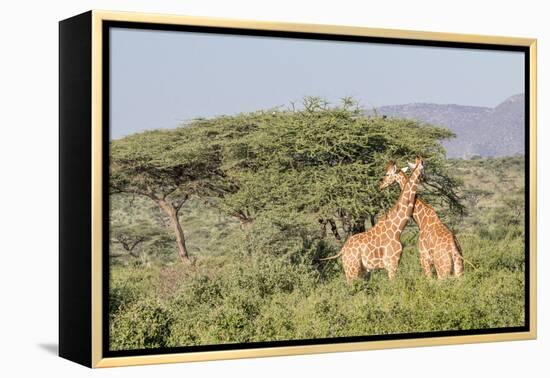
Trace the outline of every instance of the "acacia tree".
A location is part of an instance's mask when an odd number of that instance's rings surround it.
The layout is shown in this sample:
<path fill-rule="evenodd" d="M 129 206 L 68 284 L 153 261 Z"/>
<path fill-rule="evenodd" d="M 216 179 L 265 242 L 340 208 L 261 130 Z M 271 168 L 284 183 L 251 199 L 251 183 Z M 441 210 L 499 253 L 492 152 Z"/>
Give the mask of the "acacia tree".
<path fill-rule="evenodd" d="M 151 239 L 155 236 L 154 230 L 146 225 L 138 224 L 140 225 L 122 225 L 114 224 L 111 228 L 111 240 L 113 243 L 117 243 L 130 255 L 135 258 L 139 258 L 139 247 Z"/>
<path fill-rule="evenodd" d="M 421 195 L 442 202 L 454 212 L 460 213 L 465 210 L 457 194 L 458 181 L 451 175 L 446 164 L 445 151 L 439 141 L 453 137 L 451 130 L 406 120 L 366 115 L 351 99 L 344 99 L 342 105 L 330 107 L 327 102 L 317 98 L 306 98 L 301 109 L 284 110 L 278 109 L 215 119 L 207 121 L 215 128 L 224 152 L 223 170 L 237 188 L 224 197 L 223 204 L 230 214 L 235 214 L 249 222 L 266 213 L 287 217 L 291 214 L 308 213 L 320 224 L 322 236 L 329 229 L 337 239 L 365 230 L 366 223 L 375 224 L 377 215 L 386 210 L 395 202 L 398 190 L 380 192 L 378 185 L 388 161 L 393 160 L 405 166 L 406 160 L 422 154 L 426 161 L 426 178 Z M 339 235 L 342 230 L 347 235 Z"/>
<path fill-rule="evenodd" d="M 453 213 L 461 213 L 464 209 L 457 194 L 458 182 L 449 171 L 441 141 L 454 136 L 450 130 L 412 121 L 367 115 L 350 99 L 344 99 L 342 105 L 332 107 L 320 98 L 305 98 L 303 108 L 287 110 L 281 108 L 193 121 L 184 127 L 173 130 L 153 131 L 132 135 L 112 143 L 110 186 L 113 193 L 131 193 L 149 198 L 167 215 L 175 234 L 181 261 L 189 261 L 184 232 L 178 216 L 183 205 L 191 196 L 196 195 L 238 219 L 247 231 L 261 217 L 264 230 L 274 225 L 274 234 L 279 238 L 292 234 L 311 241 L 309 230 L 312 223 L 324 239 L 328 228 L 336 239 L 342 240 L 351 234 L 364 231 L 367 223 L 375 224 L 377 215 L 393 206 L 399 190 L 379 191 L 378 184 L 388 161 L 393 160 L 404 167 L 406 160 L 422 154 L 426 162 L 426 176 L 421 195 L 429 198 L 430 203 L 443 201 Z"/>
<path fill-rule="evenodd" d="M 183 228 L 179 218 L 181 208 L 191 196 L 217 196 L 221 194 L 223 175 L 219 168 L 221 163 L 219 151 L 214 144 L 209 144 L 200 138 L 205 134 L 198 131 L 197 127 L 190 126 L 169 130 L 155 130 L 129 136 L 111 143 L 111 158 L 109 183 L 112 194 L 121 193 L 129 193 L 149 198 L 165 213 L 169 220 L 175 236 L 180 258 L 185 263 L 190 261 Z"/>

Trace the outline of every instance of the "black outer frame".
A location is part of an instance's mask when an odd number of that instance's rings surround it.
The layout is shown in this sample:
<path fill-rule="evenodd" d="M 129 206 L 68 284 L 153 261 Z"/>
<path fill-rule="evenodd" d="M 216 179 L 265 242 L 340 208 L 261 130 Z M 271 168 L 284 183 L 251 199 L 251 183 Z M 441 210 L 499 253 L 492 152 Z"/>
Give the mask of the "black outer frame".
<path fill-rule="evenodd" d="M 91 234 L 92 204 L 91 191 L 92 185 L 91 176 L 92 74 L 92 11 L 59 22 L 59 356 L 92 368 L 92 340 L 91 263 Z"/>
<path fill-rule="evenodd" d="M 102 268 L 103 294 L 102 357 L 117 357 L 205 351 L 247 349 L 269 347 L 362 342 L 367 341 L 409 339 L 449 336 L 524 332 L 530 330 L 529 230 L 530 210 L 529 182 L 530 166 L 530 97 L 530 62 L 529 47 L 388 38 L 242 29 L 220 27 L 173 25 L 117 21 L 103 21 L 102 27 L 103 41 L 102 84 L 103 88 L 102 105 L 103 138 L 102 142 L 103 176 L 103 264 Z M 109 210 L 108 172 L 109 167 L 109 27 L 122 27 L 138 29 L 182 31 L 244 35 L 366 42 L 443 47 L 450 47 L 523 52 L 525 57 L 525 141 L 526 228 L 525 309 L 525 326 L 475 330 L 427 332 L 417 333 L 287 341 L 208 345 L 123 351 L 109 351 L 108 302 L 109 263 L 108 248 L 109 227 L 106 215 Z M 60 110 L 60 225 L 59 352 L 61 356 L 91 368 L 92 321 L 91 292 L 91 170 L 92 56 L 92 13 L 88 12 L 60 22 Z"/>

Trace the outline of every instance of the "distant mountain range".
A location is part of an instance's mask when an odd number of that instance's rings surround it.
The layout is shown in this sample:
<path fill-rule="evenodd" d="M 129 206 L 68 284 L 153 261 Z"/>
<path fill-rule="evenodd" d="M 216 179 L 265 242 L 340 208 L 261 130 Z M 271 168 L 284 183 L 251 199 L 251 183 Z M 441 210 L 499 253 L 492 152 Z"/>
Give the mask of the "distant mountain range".
<path fill-rule="evenodd" d="M 452 104 L 446 105 L 426 103 L 417 103 L 401 105 L 384 106 L 377 109 L 378 114 L 394 117 L 412 119 L 418 121 L 446 127 L 451 129 L 457 137 L 443 143 L 447 151 L 447 156 L 451 158 L 469 158 L 476 155 L 484 157 L 495 157 L 524 154 L 525 128 L 524 94 L 519 94 L 510 97 L 494 108 L 457 105 Z"/>

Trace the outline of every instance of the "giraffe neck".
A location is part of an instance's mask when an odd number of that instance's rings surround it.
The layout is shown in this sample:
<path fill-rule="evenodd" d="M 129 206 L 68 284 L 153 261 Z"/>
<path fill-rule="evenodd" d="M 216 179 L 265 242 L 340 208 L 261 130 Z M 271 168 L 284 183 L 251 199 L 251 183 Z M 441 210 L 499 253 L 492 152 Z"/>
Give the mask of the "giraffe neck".
<path fill-rule="evenodd" d="M 421 170 L 416 167 L 406 182 L 402 190 L 394 211 L 393 213 L 394 219 L 392 219 L 392 222 L 396 222 L 397 227 L 400 233 L 403 230 L 412 214 L 414 207 L 415 199 L 417 188 L 418 181 L 420 177 Z"/>
<path fill-rule="evenodd" d="M 412 216 L 414 220 L 417 224 L 420 229 L 426 228 L 430 224 L 432 219 L 438 219 L 436 214 L 434 210 L 420 199 L 416 198 L 414 203 L 414 207 L 413 211 Z M 408 179 L 406 175 L 401 170 L 398 175 L 397 181 L 402 191 L 403 190 Z"/>

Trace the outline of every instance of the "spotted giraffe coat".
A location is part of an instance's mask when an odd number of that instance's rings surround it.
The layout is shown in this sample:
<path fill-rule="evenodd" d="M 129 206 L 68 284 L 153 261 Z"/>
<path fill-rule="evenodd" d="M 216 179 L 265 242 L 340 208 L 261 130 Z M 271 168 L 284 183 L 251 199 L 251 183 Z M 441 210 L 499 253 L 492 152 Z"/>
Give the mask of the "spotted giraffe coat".
<path fill-rule="evenodd" d="M 371 228 L 365 232 L 353 235 L 347 240 L 339 253 L 331 258 L 341 256 L 346 278 L 348 282 L 358 278 L 375 269 L 386 269 L 390 280 L 395 277 L 402 251 L 400 237 L 403 230 L 412 214 L 417 187 L 423 168 L 423 161 L 417 157 L 415 168 L 402 191 L 398 200 L 389 212 L 384 216 Z"/>
<path fill-rule="evenodd" d="M 441 221 L 438 217 L 436 211 L 430 206 L 420 199 L 416 198 L 412 216 L 419 228 L 420 232 L 418 241 L 420 261 L 425 275 L 428 277 L 432 277 L 432 266 L 433 266 L 439 279 L 446 277 L 454 273 L 455 276 L 460 277 L 464 275 L 464 260 L 462 255 L 462 251 L 454 235 Z M 395 174 L 395 180 L 402 189 L 408 180 L 404 172 L 400 171 Z"/>

